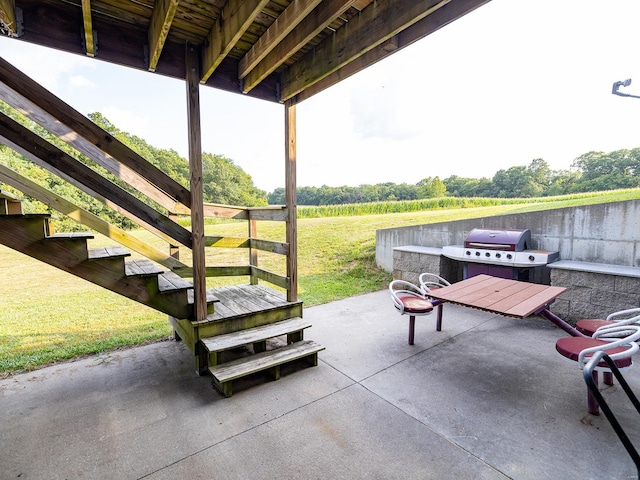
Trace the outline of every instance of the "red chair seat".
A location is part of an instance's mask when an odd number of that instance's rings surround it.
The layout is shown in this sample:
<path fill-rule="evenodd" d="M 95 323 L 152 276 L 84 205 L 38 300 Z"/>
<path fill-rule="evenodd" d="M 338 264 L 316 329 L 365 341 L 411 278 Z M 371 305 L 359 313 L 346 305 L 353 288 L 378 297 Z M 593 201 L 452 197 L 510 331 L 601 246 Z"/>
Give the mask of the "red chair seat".
<path fill-rule="evenodd" d="M 568 337 L 559 339 L 556 344 L 556 350 L 562 355 L 572 360 L 577 361 L 581 351 L 588 348 L 606 345 L 609 343 L 597 339 L 581 337 Z M 616 360 L 615 363 L 618 368 L 623 368 L 631 366 L 632 362 L 631 357 L 627 357 Z M 618 347 L 605 351 L 610 355 L 628 350 L 623 347 Z M 604 361 L 598 364 L 599 367 L 609 367 Z"/>
<path fill-rule="evenodd" d="M 576 324 L 576 329 L 580 332 L 588 336 L 592 336 L 598 328 L 607 325 L 611 325 L 617 322 L 599 319 L 581 319 Z"/>
<path fill-rule="evenodd" d="M 433 307 L 432 303 L 424 299 L 409 295 L 399 297 L 399 299 L 402 303 L 404 307 L 405 312 L 410 313 L 427 313 L 432 311 Z"/>

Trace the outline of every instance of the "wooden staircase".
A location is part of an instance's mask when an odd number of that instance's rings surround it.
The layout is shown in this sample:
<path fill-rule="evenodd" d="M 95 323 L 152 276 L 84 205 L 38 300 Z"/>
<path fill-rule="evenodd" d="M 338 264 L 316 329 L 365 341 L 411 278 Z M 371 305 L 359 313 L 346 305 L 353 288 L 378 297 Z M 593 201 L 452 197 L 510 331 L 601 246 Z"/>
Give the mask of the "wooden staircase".
<path fill-rule="evenodd" d="M 21 200 L 0 190 L 0 243 L 6 246 L 167 314 L 177 339 L 183 340 L 195 355 L 196 371 L 200 374 L 211 373 L 214 386 L 226 397 L 231 397 L 233 381 L 267 370 L 273 379 L 280 379 L 280 366 L 302 360 L 309 365 L 317 365 L 317 353 L 325 348 L 316 343 L 303 340 L 303 332 L 312 325 L 302 319 L 302 301 L 290 302 L 279 292 L 260 285 L 237 285 L 207 291 L 207 318 L 198 322 L 193 319 L 193 285 L 176 274 L 145 258 L 132 259 L 129 252 L 120 246 L 89 248 L 87 241 L 95 237 L 90 233 L 54 233 L 49 214 L 23 214 Z M 229 354 L 241 347 L 245 347 L 241 356 Z M 249 349 L 254 354 L 246 355 Z"/>

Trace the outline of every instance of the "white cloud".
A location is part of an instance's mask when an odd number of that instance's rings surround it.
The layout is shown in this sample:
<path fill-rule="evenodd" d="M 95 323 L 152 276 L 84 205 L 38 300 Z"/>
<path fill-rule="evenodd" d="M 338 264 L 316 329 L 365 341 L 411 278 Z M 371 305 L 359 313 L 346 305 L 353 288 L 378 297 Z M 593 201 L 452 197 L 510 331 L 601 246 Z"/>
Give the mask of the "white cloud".
<path fill-rule="evenodd" d="M 123 109 L 117 106 L 111 105 L 103 107 L 99 110 L 109 121 L 119 129 L 140 137 L 144 139 L 149 132 L 148 130 L 151 122 L 149 118 L 135 114 L 131 111 Z"/>
<path fill-rule="evenodd" d="M 69 83 L 74 86 L 77 87 L 95 88 L 96 84 L 85 76 L 81 75 L 71 75 L 69 78 Z"/>

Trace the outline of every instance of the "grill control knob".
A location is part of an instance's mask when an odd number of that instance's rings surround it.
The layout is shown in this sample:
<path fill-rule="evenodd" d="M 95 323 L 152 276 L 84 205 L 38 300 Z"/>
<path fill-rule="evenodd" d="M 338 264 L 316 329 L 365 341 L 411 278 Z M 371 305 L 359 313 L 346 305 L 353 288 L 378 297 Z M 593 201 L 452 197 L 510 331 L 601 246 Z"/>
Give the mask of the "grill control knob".
<path fill-rule="evenodd" d="M 465 255 L 471 255 L 471 252 L 469 251 L 464 252 L 467 254 Z"/>
<path fill-rule="evenodd" d="M 480 252 L 476 251 L 475 254 L 476 256 L 480 256 Z"/>
<path fill-rule="evenodd" d="M 496 253 L 496 258 L 501 258 L 501 254 L 500 253 Z"/>
<path fill-rule="evenodd" d="M 535 259 L 536 258 L 532 255 L 529 255 L 528 259 L 531 261 L 534 261 Z"/>
<path fill-rule="evenodd" d="M 486 252 L 485 255 L 486 257 L 490 257 L 490 253 L 488 252 Z"/>
<path fill-rule="evenodd" d="M 507 259 L 512 259 L 512 254 L 507 254 Z"/>

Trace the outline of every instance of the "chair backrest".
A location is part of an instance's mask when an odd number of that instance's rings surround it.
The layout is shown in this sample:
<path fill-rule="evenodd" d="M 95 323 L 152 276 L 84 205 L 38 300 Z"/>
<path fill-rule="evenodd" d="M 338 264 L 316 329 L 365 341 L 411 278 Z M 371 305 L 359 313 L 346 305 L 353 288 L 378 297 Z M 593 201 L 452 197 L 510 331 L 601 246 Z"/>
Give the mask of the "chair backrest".
<path fill-rule="evenodd" d="M 630 357 L 640 351 L 640 346 L 636 343 L 640 338 L 640 325 L 613 325 L 603 329 L 598 329 L 592 337 L 607 342 L 600 346 L 596 346 L 584 349 L 580 353 L 578 357 L 578 364 L 585 365 L 589 362 L 591 357 L 601 350 L 606 351 L 623 347 L 625 350 L 621 352 L 610 353 L 610 357 L 615 360 Z"/>
<path fill-rule="evenodd" d="M 419 275 L 420 286 L 424 291 L 428 293 L 431 289 L 438 288 L 451 285 L 447 280 L 435 274 L 426 272 Z"/>
<path fill-rule="evenodd" d="M 615 364 L 614 360 L 603 351 L 600 351 L 594 354 L 583 370 L 584 379 L 589 389 L 612 426 L 614 430 L 636 466 L 638 477 L 640 480 L 640 455 L 627 435 L 612 411 L 606 402 L 593 378 L 593 372 L 597 365 L 603 361 L 605 361 L 618 381 L 620 385 L 640 416 L 640 402 L 629 386 L 622 374 Z"/>
<path fill-rule="evenodd" d="M 633 308 L 631 309 L 623 310 L 615 312 L 607 316 L 606 320 L 610 321 L 614 321 L 619 324 L 627 324 L 640 323 L 640 308 Z"/>
<path fill-rule="evenodd" d="M 404 304 L 400 298 L 407 295 L 419 297 L 426 300 L 426 292 L 418 286 L 410 282 L 403 280 L 393 280 L 388 287 L 394 306 L 402 312 L 404 312 Z"/>

